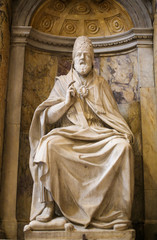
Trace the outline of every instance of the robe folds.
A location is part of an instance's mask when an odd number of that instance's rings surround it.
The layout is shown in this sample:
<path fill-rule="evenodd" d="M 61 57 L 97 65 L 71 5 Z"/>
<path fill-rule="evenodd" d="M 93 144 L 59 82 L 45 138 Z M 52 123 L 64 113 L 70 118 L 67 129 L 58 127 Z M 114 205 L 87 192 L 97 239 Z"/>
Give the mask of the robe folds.
<path fill-rule="evenodd" d="M 118 223 L 128 223 L 130 222 L 134 185 L 133 160 L 133 151 L 130 143 L 133 139 L 132 132 L 119 112 L 108 83 L 94 72 L 93 77 L 88 86 L 88 95 L 81 101 L 78 95 L 77 100 L 58 121 L 58 125 L 47 132 L 47 126 L 46 119 L 48 109 L 53 106 L 57 107 L 57 105 L 65 101 L 67 89 L 70 83 L 75 81 L 74 85 L 77 89 L 80 83 L 79 75 L 72 69 L 67 75 L 58 77 L 48 99 L 38 106 L 34 114 L 30 130 L 30 144 L 31 148 L 30 159 L 30 167 L 34 183 L 32 197 L 31 215 L 30 220 L 34 219 L 41 213 L 45 206 L 45 200 L 43 197 L 43 191 L 46 190 L 50 198 L 52 197 L 62 213 L 68 220 L 75 224 L 81 225 L 85 227 L 91 226 L 101 228 L 111 228 Z M 89 115 L 86 109 L 89 109 Z"/>

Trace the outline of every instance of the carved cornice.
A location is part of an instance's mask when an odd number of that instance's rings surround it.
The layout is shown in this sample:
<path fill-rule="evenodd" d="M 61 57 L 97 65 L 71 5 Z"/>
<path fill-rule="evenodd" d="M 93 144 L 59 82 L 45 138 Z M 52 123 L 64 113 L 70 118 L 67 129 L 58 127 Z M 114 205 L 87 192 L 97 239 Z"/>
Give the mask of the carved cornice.
<path fill-rule="evenodd" d="M 21 44 L 27 44 L 31 46 L 42 50 L 46 50 L 54 52 L 64 52 L 62 53 L 72 52 L 73 45 L 76 38 L 70 37 L 54 36 L 49 34 L 43 33 L 36 30 L 31 27 L 13 27 L 12 30 L 12 35 L 11 40 L 12 44 L 20 45 Z M 131 48 L 140 47 L 152 47 L 153 32 L 152 28 L 148 29 L 142 28 L 144 29 L 137 29 L 133 28 L 127 32 L 120 34 L 107 37 L 94 37 L 90 38 L 92 41 L 94 48 L 95 53 L 105 53 L 121 51 L 125 50 L 130 50 Z"/>
<path fill-rule="evenodd" d="M 142 0 L 117 0 L 117 3 L 120 3 L 126 10 L 130 16 L 134 24 L 134 27 L 137 28 L 148 28 L 152 27 L 151 19 L 146 7 L 145 6 Z M 30 20 L 31 22 L 32 17 L 36 11 L 45 1 L 46 0 L 20 0 L 17 5 L 15 4 L 13 4 L 13 17 L 12 21 L 13 21 L 12 25 L 15 26 L 26 26 L 30 25 Z"/>

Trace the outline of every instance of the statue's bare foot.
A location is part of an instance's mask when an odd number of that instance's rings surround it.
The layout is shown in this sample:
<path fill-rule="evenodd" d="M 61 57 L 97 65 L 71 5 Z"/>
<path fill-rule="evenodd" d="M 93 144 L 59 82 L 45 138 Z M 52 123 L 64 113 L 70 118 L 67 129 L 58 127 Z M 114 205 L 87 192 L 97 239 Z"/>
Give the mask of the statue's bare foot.
<path fill-rule="evenodd" d="M 46 222 L 50 221 L 53 217 L 54 213 L 54 202 L 48 202 L 47 204 L 46 202 L 46 207 L 44 209 L 41 214 L 36 217 L 36 220 L 42 222 Z"/>
<path fill-rule="evenodd" d="M 65 223 L 64 227 L 65 229 L 65 231 L 69 232 L 74 231 L 75 228 L 74 228 L 73 224 L 69 223 Z"/>
<path fill-rule="evenodd" d="M 120 224 L 115 224 L 113 228 L 115 229 L 113 230 L 121 231 L 129 229 L 128 228 L 128 224 L 124 223 L 118 223 Z"/>
<path fill-rule="evenodd" d="M 24 232 L 29 231 L 31 231 L 31 228 L 29 224 L 27 225 L 25 225 L 23 230 Z"/>
<path fill-rule="evenodd" d="M 27 224 L 24 229 L 26 231 L 34 230 L 35 231 L 41 231 L 45 230 L 45 231 L 49 230 L 47 231 L 54 230 L 65 230 L 66 226 L 65 225 L 69 222 L 63 217 L 56 217 L 58 218 L 53 218 L 53 219 L 47 222 L 43 222 L 35 220 L 31 221 L 28 226 Z M 68 231 L 70 231 L 69 228 Z"/>

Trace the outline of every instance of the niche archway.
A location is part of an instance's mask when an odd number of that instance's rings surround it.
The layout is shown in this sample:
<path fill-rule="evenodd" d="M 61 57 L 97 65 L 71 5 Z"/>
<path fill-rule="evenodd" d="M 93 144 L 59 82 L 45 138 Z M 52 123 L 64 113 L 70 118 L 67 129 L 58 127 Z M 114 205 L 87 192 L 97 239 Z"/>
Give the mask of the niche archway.
<path fill-rule="evenodd" d="M 29 213 L 31 198 L 31 178 L 28 167 L 29 151 L 28 132 L 32 115 L 37 105 L 47 97 L 53 85 L 55 75 L 60 74 L 64 74 L 70 66 L 70 62 L 72 47 L 76 36 L 80 34 L 86 34 L 92 39 L 96 56 L 96 67 L 100 74 L 108 80 L 114 92 L 121 111 L 134 132 L 136 139 L 136 160 L 135 173 L 137 177 L 135 204 L 139 207 L 134 215 L 134 219 L 137 223 L 143 221 L 144 205 L 138 206 L 139 202 L 143 204 L 142 179 L 143 172 L 141 155 L 141 109 L 140 111 L 141 97 L 138 87 L 154 86 L 153 70 L 152 37 L 153 36 L 151 20 L 147 10 L 142 0 L 121 0 L 113 1 L 109 0 L 105 1 L 76 1 L 81 4 L 90 2 L 90 4 L 72 6 L 73 0 L 69 1 L 63 0 L 48 1 L 40 0 L 21 0 L 18 5 L 14 6 L 11 47 L 10 67 L 8 87 L 8 98 L 6 132 L 6 142 L 4 150 L 4 171 L 12 172 L 12 175 L 4 176 L 2 189 L 8 189 L 2 193 L 3 197 L 2 208 L 2 218 L 3 226 L 6 231 L 6 235 L 11 238 L 16 238 L 17 232 L 17 222 L 20 229 L 29 221 Z M 51 2 L 62 3 L 64 10 L 57 15 Z M 119 71 L 125 75 L 115 76 L 116 67 L 119 67 Z M 110 7 L 100 8 L 103 2 L 110 3 Z M 149 67 L 143 71 L 144 65 L 140 63 L 145 59 L 145 65 Z M 8 192 L 10 192 L 10 202 L 8 205 Z M 142 73 L 147 71 L 147 77 Z M 64 12 L 65 19 L 61 18 Z M 13 131 L 10 137 L 10 129 Z M 114 80 L 118 78 L 118 83 Z M 12 109 L 16 109 L 13 114 Z"/>

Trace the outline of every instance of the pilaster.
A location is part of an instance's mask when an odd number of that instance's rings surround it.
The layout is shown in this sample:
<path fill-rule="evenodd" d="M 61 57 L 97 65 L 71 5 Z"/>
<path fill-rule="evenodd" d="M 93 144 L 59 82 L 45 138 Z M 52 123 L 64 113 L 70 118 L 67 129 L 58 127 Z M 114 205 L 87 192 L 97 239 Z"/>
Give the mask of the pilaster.
<path fill-rule="evenodd" d="M 2 0 L 0 6 L 0 13 L 1 11 L 0 18 L 0 168 L 1 170 L 2 163 L 3 142 L 4 134 L 4 122 L 5 117 L 6 97 L 7 85 L 8 77 L 9 57 L 10 37 L 10 13 L 11 1 L 9 0 Z M 1 178 L 1 171 L 0 172 L 0 180 Z"/>
<path fill-rule="evenodd" d="M 8 83 L 7 104 L 6 118 L 5 137 L 3 158 L 2 181 L 1 207 L 2 208 L 1 212 L 2 218 L 2 227 L 5 233 L 7 239 L 17 239 L 17 232 L 16 209 L 17 183 L 18 166 L 19 146 L 20 127 L 21 113 L 22 88 L 23 86 L 23 76 L 25 53 L 25 44 L 26 42 L 24 37 L 20 44 L 15 40 L 17 39 L 12 39 L 10 54 L 10 58 L 9 79 Z"/>

